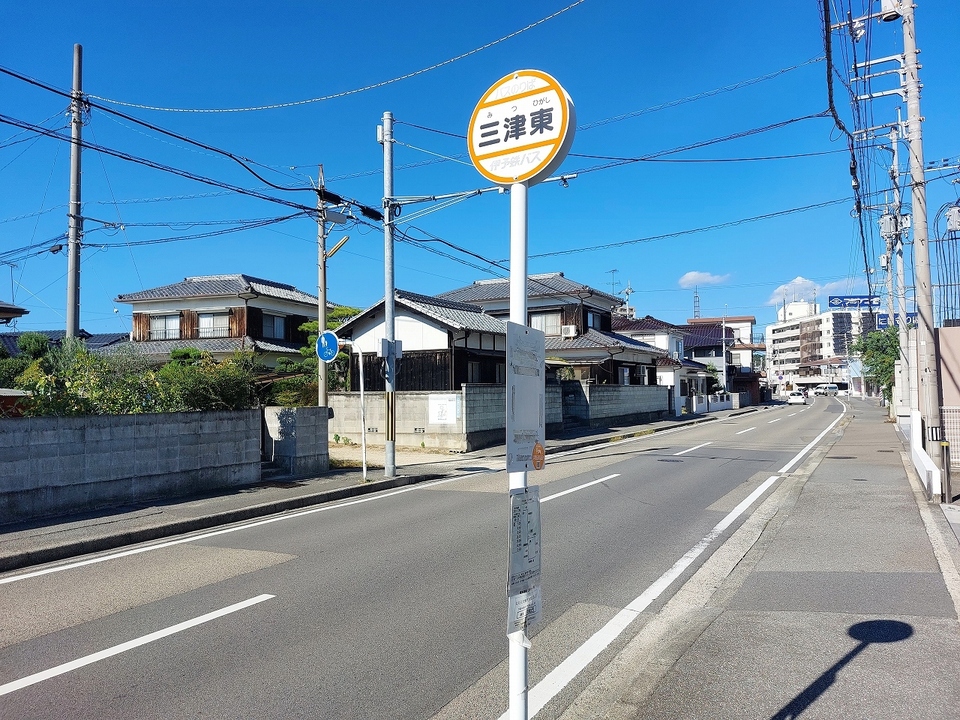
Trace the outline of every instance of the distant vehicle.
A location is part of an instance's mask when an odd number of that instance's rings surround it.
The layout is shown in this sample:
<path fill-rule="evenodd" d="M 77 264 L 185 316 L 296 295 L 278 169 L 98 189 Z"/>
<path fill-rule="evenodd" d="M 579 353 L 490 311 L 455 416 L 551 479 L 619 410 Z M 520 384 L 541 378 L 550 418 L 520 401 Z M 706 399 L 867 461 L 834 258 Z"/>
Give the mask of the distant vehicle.
<path fill-rule="evenodd" d="M 838 391 L 838 396 L 850 397 L 851 393 L 850 389 L 842 389 Z"/>
<path fill-rule="evenodd" d="M 814 396 L 837 396 L 839 391 L 837 384 L 830 384 L 819 384 L 814 390 Z"/>
<path fill-rule="evenodd" d="M 799 404 L 806 405 L 806 399 L 803 393 L 799 391 L 794 391 L 789 393 L 786 400 L 787 404 Z"/>

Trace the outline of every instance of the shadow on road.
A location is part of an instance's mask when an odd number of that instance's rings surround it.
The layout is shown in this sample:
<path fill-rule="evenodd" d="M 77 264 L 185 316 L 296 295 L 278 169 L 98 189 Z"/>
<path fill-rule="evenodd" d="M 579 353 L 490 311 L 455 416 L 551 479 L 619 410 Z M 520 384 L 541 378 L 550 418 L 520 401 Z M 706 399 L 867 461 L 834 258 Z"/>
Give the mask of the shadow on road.
<path fill-rule="evenodd" d="M 838 672 L 872 643 L 889 643 L 903 641 L 913 634 L 912 626 L 904 622 L 888 620 L 873 620 L 853 624 L 847 632 L 853 639 L 858 640 L 858 644 L 773 716 L 770 720 L 790 720 L 798 717 L 811 705 L 835 682 Z"/>

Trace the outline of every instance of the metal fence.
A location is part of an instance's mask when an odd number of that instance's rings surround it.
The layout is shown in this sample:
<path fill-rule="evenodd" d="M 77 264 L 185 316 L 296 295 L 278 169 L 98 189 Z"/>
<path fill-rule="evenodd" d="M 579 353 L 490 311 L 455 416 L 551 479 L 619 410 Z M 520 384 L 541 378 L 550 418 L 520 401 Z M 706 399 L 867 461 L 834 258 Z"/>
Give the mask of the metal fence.
<path fill-rule="evenodd" d="M 951 455 L 950 464 L 952 468 L 960 467 L 960 406 L 945 406 L 941 408 L 941 419 L 943 434 L 943 439 L 950 443 Z"/>

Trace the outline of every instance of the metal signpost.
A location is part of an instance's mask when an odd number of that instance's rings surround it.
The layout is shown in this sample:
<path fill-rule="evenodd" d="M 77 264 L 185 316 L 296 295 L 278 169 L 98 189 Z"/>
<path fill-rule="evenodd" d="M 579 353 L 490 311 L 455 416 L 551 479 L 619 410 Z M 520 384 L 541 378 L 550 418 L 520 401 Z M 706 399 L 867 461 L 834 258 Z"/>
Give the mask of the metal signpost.
<path fill-rule="evenodd" d="M 362 478 L 365 483 L 367 479 L 366 432 L 364 405 L 363 360 L 362 351 L 359 346 L 355 346 L 351 341 L 339 339 L 334 332 L 329 330 L 321 333 L 316 342 L 316 353 L 322 365 L 334 360 L 339 352 L 341 344 L 350 347 L 356 347 L 358 355 L 358 364 L 360 395 L 361 444 L 362 460 Z"/>
<path fill-rule="evenodd" d="M 510 263 L 510 322 L 508 326 L 507 366 L 514 379 L 508 382 L 507 419 L 508 467 L 511 509 L 510 568 L 508 583 L 509 693 L 509 719 L 524 720 L 528 719 L 527 649 L 531 646 L 525 631 L 539 616 L 541 607 L 539 582 L 540 550 L 539 488 L 527 486 L 527 470 L 542 468 L 544 462 L 543 437 L 543 334 L 525 327 L 527 323 L 527 188 L 547 178 L 562 162 L 572 144 L 576 125 L 574 103 L 555 79 L 538 70 L 521 70 L 501 78 L 484 93 L 473 112 L 466 137 L 472 162 L 482 176 L 509 189 L 511 197 Z"/>

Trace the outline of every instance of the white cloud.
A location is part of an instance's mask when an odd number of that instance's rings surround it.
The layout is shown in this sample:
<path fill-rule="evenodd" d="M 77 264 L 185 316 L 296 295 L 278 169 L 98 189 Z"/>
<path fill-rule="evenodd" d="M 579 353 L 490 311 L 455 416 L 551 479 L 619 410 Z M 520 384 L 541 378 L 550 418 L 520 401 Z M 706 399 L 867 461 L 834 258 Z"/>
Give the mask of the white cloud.
<path fill-rule="evenodd" d="M 730 278 L 730 274 L 724 275 L 715 275 L 707 272 L 695 271 L 691 271 L 686 273 L 679 279 L 678 283 L 681 288 L 688 289 L 703 285 L 718 285 L 726 282 Z"/>
<path fill-rule="evenodd" d="M 814 281 L 799 276 L 789 282 L 780 286 L 774 290 L 766 304 L 769 305 L 776 305 L 784 302 L 803 301 L 814 302 L 823 289 Z"/>

